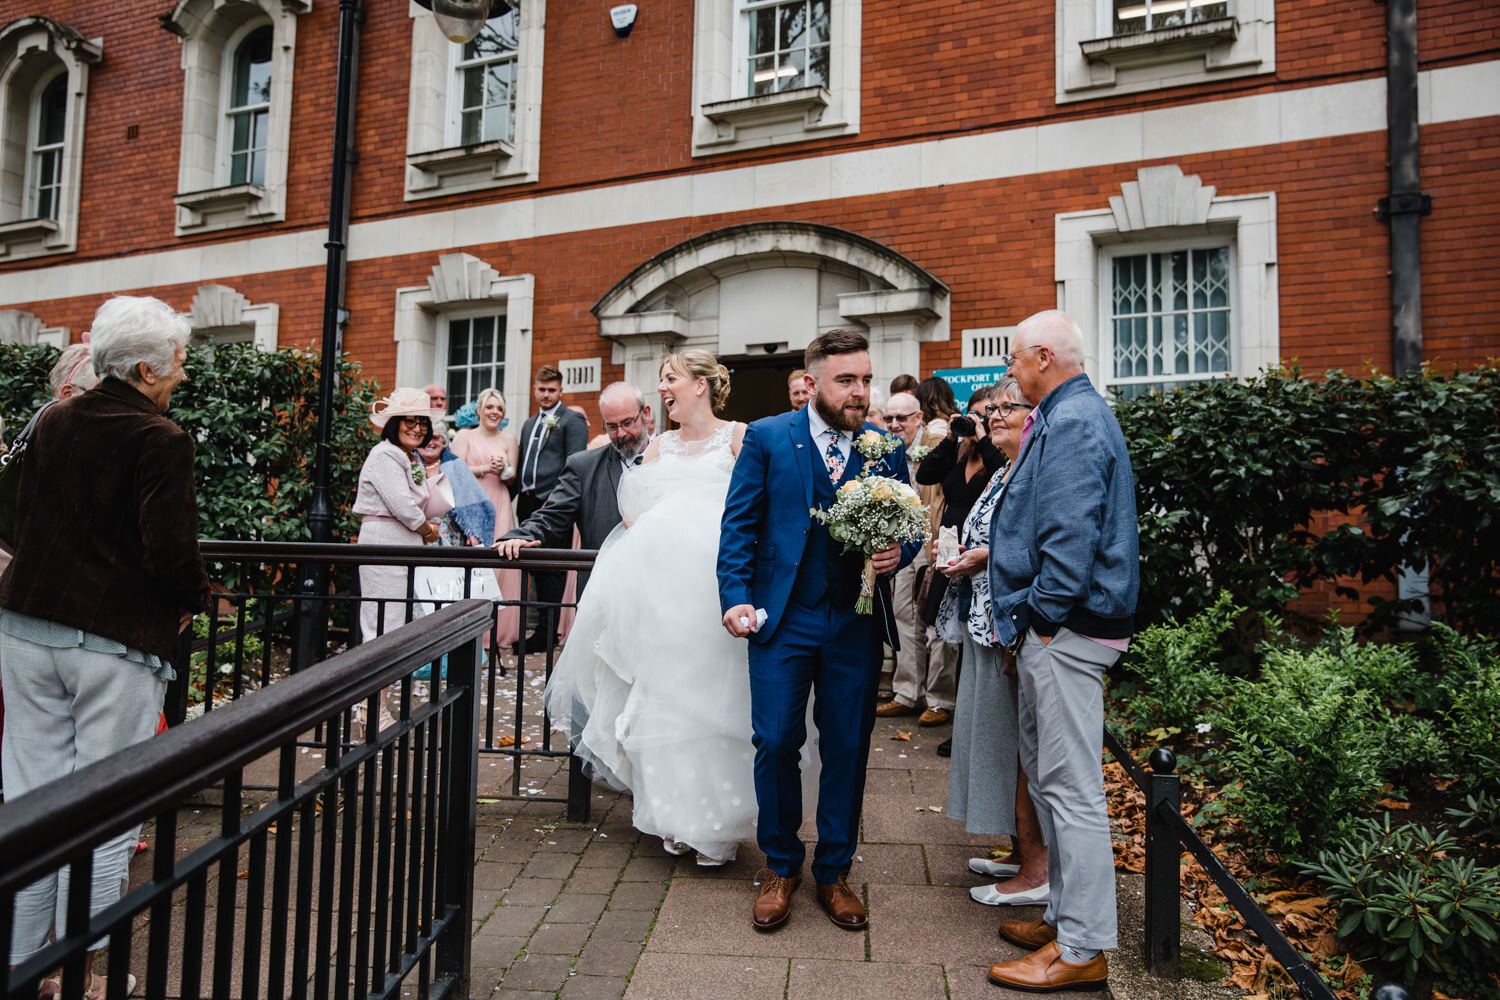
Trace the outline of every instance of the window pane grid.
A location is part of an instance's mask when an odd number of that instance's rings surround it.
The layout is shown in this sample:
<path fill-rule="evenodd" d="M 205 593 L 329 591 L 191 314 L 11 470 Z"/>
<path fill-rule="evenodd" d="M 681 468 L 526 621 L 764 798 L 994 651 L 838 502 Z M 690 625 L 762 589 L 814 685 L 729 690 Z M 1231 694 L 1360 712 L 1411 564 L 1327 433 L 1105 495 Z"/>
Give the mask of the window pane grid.
<path fill-rule="evenodd" d="M 831 0 L 791 0 L 791 2 L 752 4 L 745 5 L 749 44 L 747 56 L 749 95 L 756 96 L 805 87 L 829 85 L 829 68 Z"/>
<path fill-rule="evenodd" d="M 256 30 L 244 39 L 235 51 L 228 114 L 230 130 L 229 163 L 231 184 L 264 184 L 268 152 L 269 104 L 271 81 L 271 57 L 273 34 L 271 27 L 267 26 Z"/>
<path fill-rule="evenodd" d="M 448 320 L 448 339 L 447 362 L 444 374 L 439 380 L 447 386 L 449 413 L 478 397 L 479 392 L 486 388 L 500 388 L 504 382 L 506 321 L 504 314 L 466 318 L 457 318 Z"/>
<path fill-rule="evenodd" d="M 1122 35 L 1173 27 L 1221 18 L 1228 16 L 1228 0 L 1113 0 L 1113 34 Z"/>
<path fill-rule="evenodd" d="M 513 141 L 516 110 L 517 55 L 519 35 L 519 13 L 512 9 L 504 15 L 490 19 L 479 36 L 464 46 L 457 68 L 460 99 L 458 108 L 460 145 L 467 145 L 496 140 Z"/>
<path fill-rule="evenodd" d="M 33 139 L 30 158 L 31 178 L 29 193 L 30 208 L 34 218 L 59 219 L 67 97 L 67 75 L 62 73 L 47 85 L 38 98 L 33 123 Z"/>
<path fill-rule="evenodd" d="M 1112 310 L 1113 362 L 1111 383 L 1128 396 L 1227 373 L 1231 366 L 1230 332 L 1229 250 L 1223 247 L 1115 257 L 1112 262 Z"/>

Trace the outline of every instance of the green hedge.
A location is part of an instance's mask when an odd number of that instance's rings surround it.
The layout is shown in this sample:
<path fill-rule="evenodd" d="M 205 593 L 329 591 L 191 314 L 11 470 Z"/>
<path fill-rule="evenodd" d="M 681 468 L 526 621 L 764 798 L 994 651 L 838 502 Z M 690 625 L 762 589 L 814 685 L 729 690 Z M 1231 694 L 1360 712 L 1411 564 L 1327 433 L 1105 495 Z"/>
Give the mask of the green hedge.
<path fill-rule="evenodd" d="M 1223 590 L 1253 613 L 1284 613 L 1285 604 L 1311 583 L 1346 577 L 1395 582 L 1404 563 L 1430 567 L 1441 617 L 1460 628 L 1490 628 L 1500 615 L 1500 368 L 1483 367 L 1463 373 L 1357 377 L 1333 370 L 1315 381 L 1295 370 L 1270 372 L 1254 379 L 1214 381 L 1116 403 L 1116 411 L 1131 451 L 1141 520 L 1142 590 L 1139 613 L 1142 624 L 1193 615 L 1212 606 Z M 1404 608 L 1395 601 L 1370 597 L 1372 626 L 1389 625 Z M 1349 523 L 1320 534 L 1314 518 L 1328 512 L 1353 515 Z"/>
<path fill-rule="evenodd" d="M 189 380 L 174 393 L 169 416 L 195 437 L 200 537 L 254 540 L 306 540 L 309 536 L 306 514 L 311 501 L 319 369 L 318 355 L 295 350 L 264 352 L 245 344 L 208 349 L 190 348 L 186 368 Z M 341 356 L 334 398 L 330 461 L 330 500 L 336 513 L 335 539 L 351 541 L 357 536 L 358 519 L 349 513 L 360 467 L 377 437 L 367 415 L 376 394 L 373 384 L 359 378 L 359 365 Z M 0 345 L 0 416 L 4 417 L 8 441 L 50 393 L 45 376 L 59 354 L 54 348 Z"/>

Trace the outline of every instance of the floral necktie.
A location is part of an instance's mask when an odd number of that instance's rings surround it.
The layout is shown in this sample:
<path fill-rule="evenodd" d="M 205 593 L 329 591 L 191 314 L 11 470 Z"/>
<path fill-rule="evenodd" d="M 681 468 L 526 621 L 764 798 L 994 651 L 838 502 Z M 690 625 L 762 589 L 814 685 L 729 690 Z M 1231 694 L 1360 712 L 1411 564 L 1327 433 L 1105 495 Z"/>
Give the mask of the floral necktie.
<path fill-rule="evenodd" d="M 837 484 L 841 478 L 844 467 L 844 458 L 839 447 L 839 436 L 836 431 L 828 430 L 829 442 L 825 454 L 825 459 L 831 480 Z"/>

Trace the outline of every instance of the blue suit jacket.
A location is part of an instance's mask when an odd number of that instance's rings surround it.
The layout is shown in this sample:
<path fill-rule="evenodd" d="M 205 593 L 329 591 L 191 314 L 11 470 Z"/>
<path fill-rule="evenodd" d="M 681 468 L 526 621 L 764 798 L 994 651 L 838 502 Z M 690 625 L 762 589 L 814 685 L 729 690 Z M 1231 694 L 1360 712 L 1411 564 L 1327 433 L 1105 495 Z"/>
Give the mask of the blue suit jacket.
<path fill-rule="evenodd" d="M 717 573 L 722 612 L 742 603 L 766 610 L 767 622 L 748 637 L 752 643 L 771 642 L 782 618 L 812 527 L 813 475 L 827 476 L 824 460 L 814 447 L 805 408 L 759 420 L 748 426 L 733 473 L 722 519 Z M 897 647 L 888 576 L 877 579 L 876 602 L 887 644 Z M 910 482 L 904 447 L 879 461 L 874 473 Z M 901 566 L 910 562 L 919 550 L 921 542 L 903 544 Z M 856 449 L 850 449 L 854 475 L 862 471 L 864 459 Z M 865 430 L 885 431 L 866 423 Z"/>

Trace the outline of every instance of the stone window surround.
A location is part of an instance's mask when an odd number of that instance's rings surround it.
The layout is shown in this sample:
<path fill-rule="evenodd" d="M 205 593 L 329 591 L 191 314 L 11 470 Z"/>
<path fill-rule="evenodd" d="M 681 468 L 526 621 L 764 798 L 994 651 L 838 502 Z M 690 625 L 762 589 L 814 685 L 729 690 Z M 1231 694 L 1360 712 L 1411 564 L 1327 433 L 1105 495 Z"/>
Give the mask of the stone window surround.
<path fill-rule="evenodd" d="M 1055 217 L 1055 275 L 1059 308 L 1074 318 L 1085 331 L 1085 368 L 1101 392 L 1111 383 L 1113 347 L 1109 311 L 1109 261 L 1112 251 L 1147 252 L 1187 246 L 1230 245 L 1233 268 L 1231 338 L 1234 377 L 1246 377 L 1280 362 L 1277 257 L 1276 196 L 1273 192 L 1221 197 L 1195 175 L 1184 175 L 1176 165 L 1140 168 L 1136 180 L 1122 184 L 1121 194 L 1110 198 L 1110 208 L 1061 214 Z"/>
<path fill-rule="evenodd" d="M 89 70 L 102 56 L 102 39 L 87 40 L 77 31 L 43 16 L 26 16 L 13 21 L 0 30 L 0 66 L 6 67 L 0 79 L 0 205 L 0 259 L 15 260 L 76 251 Z M 39 83 L 52 75 L 57 67 L 68 74 L 68 96 L 62 164 L 62 188 L 57 220 L 26 218 L 29 145 Z M 19 86 L 23 93 L 12 93 Z"/>
<path fill-rule="evenodd" d="M 1112 36 L 1112 8 L 1109 0 L 1056 0 L 1056 100 L 1058 104 L 1275 72 L 1275 0 L 1229 0 L 1230 16 L 1212 21 L 1121 36 Z"/>
<path fill-rule="evenodd" d="M 208 343 L 249 341 L 260 351 L 277 351 L 279 342 L 279 305 L 272 303 L 252 304 L 247 297 L 228 286 L 213 284 L 199 287 L 190 305 L 189 312 L 194 341 Z"/>
<path fill-rule="evenodd" d="M 180 236 L 283 221 L 285 217 L 297 18 L 311 9 L 311 0 L 179 0 L 171 12 L 160 19 L 163 27 L 179 37 L 184 78 L 182 135 L 180 152 L 175 234 Z M 269 131 L 264 184 L 229 185 L 223 116 L 228 89 L 224 76 L 234 48 L 250 30 L 268 22 L 273 29 Z"/>
<path fill-rule="evenodd" d="M 526 414 L 531 399 L 532 329 L 535 278 L 532 274 L 500 275 L 485 262 L 464 252 L 441 255 L 425 284 L 396 289 L 394 336 L 396 343 L 395 385 L 422 386 L 438 380 L 440 360 L 446 356 L 447 318 L 502 313 L 506 316 L 504 395 L 508 414 Z"/>
<path fill-rule="evenodd" d="M 2 310 L 0 314 L 0 343 L 11 343 L 25 346 L 49 345 L 62 350 L 70 344 L 71 332 L 68 327 L 48 327 L 40 317 L 22 310 Z"/>
<path fill-rule="evenodd" d="M 546 0 L 521 0 L 519 7 L 518 46 L 516 58 L 516 117 L 512 141 L 494 140 L 467 146 L 456 146 L 450 97 L 456 78 L 455 53 L 461 49 L 442 35 L 430 13 L 412 1 L 407 12 L 412 21 L 412 58 L 410 74 L 405 200 L 409 201 L 534 182 L 538 181 L 546 9 Z"/>
<path fill-rule="evenodd" d="M 739 0 L 695 0 L 695 14 L 692 154 L 702 156 L 834 136 L 858 134 L 860 123 L 862 0 L 832 0 L 828 87 L 808 87 L 755 97 L 747 96 L 741 69 L 748 51 L 747 20 Z"/>
<path fill-rule="evenodd" d="M 606 293 L 591 309 L 599 321 L 599 335 L 614 343 L 610 363 L 624 365 L 624 380 L 638 387 L 648 401 L 657 404 L 658 363 L 665 354 L 686 346 L 702 346 L 719 355 L 718 330 L 696 330 L 688 317 L 674 309 L 635 311 L 665 285 L 699 272 L 705 280 L 718 280 L 714 275 L 758 267 L 780 267 L 794 260 L 825 260 L 869 276 L 885 287 L 839 295 L 839 316 L 867 332 L 876 385 L 900 373 L 920 370 L 920 345 L 949 339 L 949 289 L 940 280 L 900 254 L 857 234 L 813 223 L 747 223 L 709 232 L 676 245 L 643 263 Z"/>

